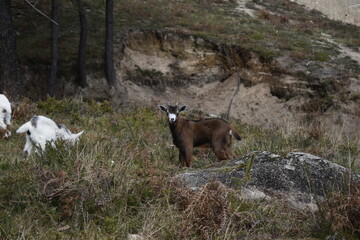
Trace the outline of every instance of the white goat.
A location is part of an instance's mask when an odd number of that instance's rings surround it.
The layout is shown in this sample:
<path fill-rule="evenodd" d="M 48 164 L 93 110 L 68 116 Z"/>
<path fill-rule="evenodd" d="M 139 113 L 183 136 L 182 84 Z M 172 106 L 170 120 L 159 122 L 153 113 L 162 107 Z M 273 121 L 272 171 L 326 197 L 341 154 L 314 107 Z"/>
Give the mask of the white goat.
<path fill-rule="evenodd" d="M 46 146 L 46 143 L 49 142 L 51 146 L 55 147 L 55 142 L 59 139 L 65 140 L 65 141 L 70 143 L 71 145 L 75 145 L 80 136 L 82 135 L 83 131 L 77 134 L 72 134 L 69 129 L 67 129 L 64 125 L 56 123 L 53 120 L 43 116 L 34 116 L 31 120 L 22 125 L 16 132 L 19 133 L 27 133 L 26 138 L 26 142 L 23 150 L 26 156 L 29 156 L 34 145 L 37 146 L 38 144 L 43 152 Z M 37 152 L 37 148 L 35 151 Z"/>
<path fill-rule="evenodd" d="M 12 111 L 11 109 L 11 105 L 8 99 L 5 95 L 1 94 L 0 95 L 0 132 L 3 136 L 4 139 L 8 139 L 11 135 L 11 115 Z"/>

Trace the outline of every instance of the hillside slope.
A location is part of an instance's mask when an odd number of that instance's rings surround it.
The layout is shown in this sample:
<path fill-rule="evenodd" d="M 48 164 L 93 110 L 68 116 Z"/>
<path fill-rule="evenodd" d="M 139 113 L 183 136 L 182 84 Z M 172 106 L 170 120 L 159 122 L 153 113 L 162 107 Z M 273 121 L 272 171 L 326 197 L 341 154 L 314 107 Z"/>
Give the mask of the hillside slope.
<path fill-rule="evenodd" d="M 71 2 L 65 2 L 61 10 L 59 79 L 58 96 L 72 96 L 79 95 L 87 99 L 110 100 L 114 107 L 118 108 L 130 102 L 140 102 L 146 104 L 152 99 L 159 102 L 180 102 L 188 105 L 191 109 L 219 115 L 227 115 L 229 110 L 230 116 L 241 119 L 245 122 L 267 127 L 283 127 L 290 128 L 299 127 L 314 128 L 336 136 L 346 135 L 359 136 L 357 124 L 360 120 L 359 39 L 360 29 L 357 27 L 330 20 L 315 11 L 310 11 L 296 4 L 286 0 L 248 1 L 170 1 L 151 0 L 146 2 L 134 0 L 129 4 L 115 3 L 116 52 L 116 68 L 118 83 L 114 89 L 109 89 L 104 78 L 103 69 L 103 4 L 86 2 L 89 23 L 88 60 L 88 87 L 81 89 L 77 86 L 75 73 L 78 25 L 76 15 L 76 6 Z M 29 8 L 21 2 L 15 2 L 15 20 L 19 33 L 18 44 L 24 70 L 28 92 L 39 92 L 30 96 L 44 96 L 48 69 L 48 51 L 49 39 L 45 31 L 44 19 L 38 17 L 24 23 L 24 18 L 32 13 Z M 49 6 L 43 1 L 38 7 L 46 11 Z"/>
<path fill-rule="evenodd" d="M 24 134 L 13 134 L 9 141 L 0 140 L 0 239 L 125 239 L 134 234 L 148 240 L 163 239 L 298 239 L 309 240 L 340 237 L 355 239 L 359 236 L 359 218 L 360 188 L 355 184 L 360 172 L 359 160 L 360 146 L 354 141 L 329 138 L 308 129 L 293 132 L 289 131 L 265 130 L 233 120 L 230 122 L 244 139 L 233 146 L 237 159 L 218 162 L 212 152 L 202 149 L 194 150 L 193 169 L 182 169 L 178 167 L 178 151 L 173 145 L 165 114 L 158 109 L 155 102 L 149 107 L 131 105 L 132 110 L 120 113 L 114 111 L 108 102 L 87 102 L 71 99 L 58 100 L 51 98 L 35 103 L 24 99 L 13 111 L 13 128 L 16 129 L 35 115 L 45 115 L 66 126 L 73 132 L 85 131 L 77 146 L 69 146 L 62 142 L 57 142 L 56 149 L 47 145 L 47 151 L 24 158 L 22 151 L 25 141 Z M 298 150 L 315 154 L 347 167 L 346 168 L 309 154 L 298 153 L 286 154 Z M 202 190 L 199 184 L 209 181 Z M 188 183 L 197 188 L 185 188 Z M 352 174 L 354 182 L 348 182 Z M 189 117 L 193 117 L 191 113 L 185 113 Z"/>
<path fill-rule="evenodd" d="M 64 0 L 59 10 L 59 82 L 56 98 L 47 98 L 45 90 L 49 69 L 50 24 L 24 1 L 14 0 L 13 5 L 14 19 L 18 35 L 18 50 L 29 99 L 14 103 L 12 126 L 14 130 L 35 115 L 45 115 L 66 126 L 73 132 L 85 131 L 78 144 L 70 147 L 61 141 L 43 153 L 25 159 L 22 152 L 26 136 L 14 133 L 10 141 L 0 141 L 0 239 L 166 239 L 300 239 L 304 240 L 325 239 L 359 239 L 360 187 L 349 180 L 358 178 L 360 173 L 359 116 L 360 87 L 359 82 L 359 28 L 330 20 L 315 11 L 310 11 L 288 0 L 145 0 L 115 1 L 116 57 L 117 85 L 110 89 L 106 84 L 103 68 L 104 20 L 104 1 L 85 1 L 89 30 L 87 60 L 88 86 L 82 90 L 77 86 L 75 73 L 79 28 L 75 1 Z M 211 150 L 194 149 L 192 169 L 179 169 L 178 151 L 173 145 L 166 117 L 158 108 L 158 104 L 169 102 L 187 104 L 191 111 L 180 113 L 185 117 L 195 119 L 207 117 L 209 113 L 226 117 L 243 139 L 233 144 L 236 160 L 218 162 Z M 200 181 L 209 180 L 203 189 L 196 184 L 193 189 L 174 176 L 194 176 L 191 172 L 200 172 Z M 203 173 L 212 173 L 218 168 L 223 181 L 237 187 L 231 189 Z M 45 13 L 49 12 L 50 0 L 41 0 L 35 5 Z M 310 204 L 310 208 L 296 208 L 288 202 L 296 199 Z M 294 197 L 283 191 L 288 186 L 301 186 Z M 246 193 L 259 198 L 245 198 L 242 192 Z M 226 116 L 233 97 L 230 116 Z M 315 169 L 327 175 L 315 175 Z M 270 186 L 271 180 L 281 185 Z"/>

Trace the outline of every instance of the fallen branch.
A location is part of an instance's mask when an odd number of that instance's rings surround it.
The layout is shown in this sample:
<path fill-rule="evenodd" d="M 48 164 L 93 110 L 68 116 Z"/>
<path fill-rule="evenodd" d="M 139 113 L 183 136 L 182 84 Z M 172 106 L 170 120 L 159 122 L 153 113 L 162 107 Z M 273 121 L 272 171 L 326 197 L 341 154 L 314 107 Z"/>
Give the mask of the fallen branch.
<path fill-rule="evenodd" d="M 36 6 L 32 4 L 29 0 L 25 0 L 26 4 L 27 3 L 34 9 L 43 16 L 49 20 L 53 23 L 57 25 L 59 25 L 58 23 L 53 20 L 44 13 L 35 7 Z"/>

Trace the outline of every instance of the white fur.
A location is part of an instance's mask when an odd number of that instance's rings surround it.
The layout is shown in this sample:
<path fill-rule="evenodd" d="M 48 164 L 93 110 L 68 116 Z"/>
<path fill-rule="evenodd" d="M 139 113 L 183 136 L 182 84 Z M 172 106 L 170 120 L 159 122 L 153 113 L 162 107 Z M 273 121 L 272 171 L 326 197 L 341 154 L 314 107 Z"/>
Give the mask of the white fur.
<path fill-rule="evenodd" d="M 8 99 L 5 95 L 1 94 L 0 95 L 0 127 L 7 130 L 7 131 L 4 136 L 6 138 L 10 137 L 11 135 L 11 131 L 7 129 L 7 125 L 11 126 L 11 115 L 12 111 L 11 109 L 11 105 Z"/>
<path fill-rule="evenodd" d="M 170 123 L 171 121 L 171 123 L 176 121 L 176 114 L 170 113 L 168 113 L 169 121 Z"/>
<path fill-rule="evenodd" d="M 48 141 L 54 148 L 54 143 L 59 139 L 65 140 L 71 144 L 74 145 L 80 136 L 82 135 L 83 131 L 77 134 L 73 134 L 63 125 L 59 125 L 49 118 L 42 116 L 35 116 L 29 121 L 22 125 L 16 132 L 19 133 L 27 133 L 26 138 L 26 142 L 23 151 L 28 157 L 31 153 L 33 146 L 40 146 L 41 150 L 44 151 Z"/>

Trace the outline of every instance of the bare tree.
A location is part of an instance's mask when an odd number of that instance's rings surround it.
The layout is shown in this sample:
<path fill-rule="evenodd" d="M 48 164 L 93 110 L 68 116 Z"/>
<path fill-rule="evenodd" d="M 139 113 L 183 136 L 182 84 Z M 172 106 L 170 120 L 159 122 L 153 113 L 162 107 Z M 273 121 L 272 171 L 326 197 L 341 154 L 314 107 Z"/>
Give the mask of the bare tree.
<path fill-rule="evenodd" d="M 51 66 L 50 75 L 48 83 L 48 92 L 49 96 L 54 96 L 55 94 L 55 89 L 57 81 L 57 72 L 58 52 L 57 46 L 58 36 L 58 24 L 56 24 L 58 15 L 58 9 L 59 7 L 58 0 L 52 0 L 51 5 L 51 19 L 53 20 L 51 24 Z"/>
<path fill-rule="evenodd" d="M 106 29 L 105 50 L 105 71 L 107 82 L 109 86 L 114 86 L 116 79 L 115 75 L 115 71 L 113 57 L 113 24 L 114 26 L 113 19 L 113 0 L 106 0 Z"/>
<path fill-rule="evenodd" d="M 78 11 L 80 22 L 80 38 L 78 56 L 78 70 L 77 68 L 78 76 L 78 81 L 79 85 L 83 88 L 87 86 L 86 77 L 86 49 L 87 35 L 88 29 L 85 12 L 83 4 L 83 0 L 77 0 L 78 7 Z"/>
<path fill-rule="evenodd" d="M 23 88 L 23 83 L 22 78 L 19 77 L 19 62 L 16 49 L 16 34 L 12 19 L 11 4 L 11 0 L 0 0 L 0 65 L 0 92 L 5 92 L 11 97 L 15 98 L 22 94 Z"/>

